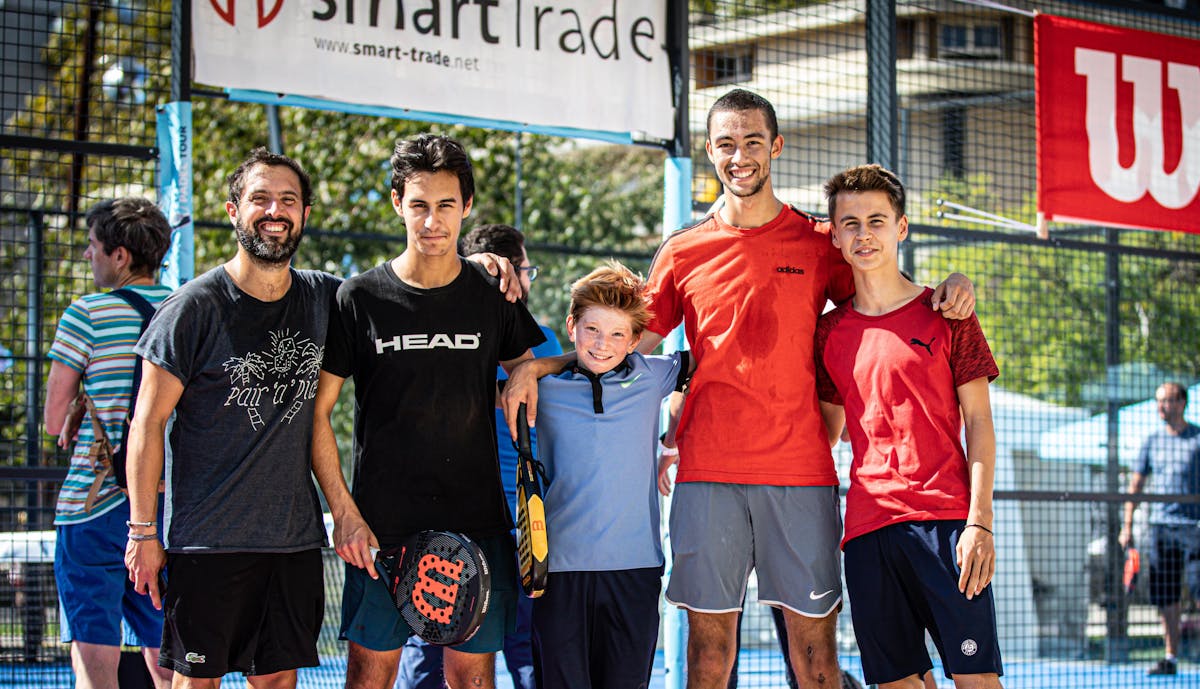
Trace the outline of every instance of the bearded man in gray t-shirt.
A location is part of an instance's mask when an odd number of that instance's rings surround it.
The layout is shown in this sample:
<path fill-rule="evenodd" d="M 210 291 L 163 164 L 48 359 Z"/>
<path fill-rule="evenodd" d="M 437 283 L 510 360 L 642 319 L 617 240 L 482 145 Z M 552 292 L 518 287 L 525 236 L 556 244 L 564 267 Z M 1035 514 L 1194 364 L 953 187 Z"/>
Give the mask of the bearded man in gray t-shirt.
<path fill-rule="evenodd" d="M 128 468 L 131 507 L 126 562 L 136 589 L 167 610 L 159 663 L 191 679 L 191 686 L 216 688 L 225 672 L 242 671 L 254 687 L 295 687 L 298 668 L 318 665 L 316 645 L 324 610 L 321 549 L 326 539 L 311 470 L 312 411 L 330 309 L 339 280 L 322 272 L 294 270 L 290 265 L 311 208 L 311 183 L 298 162 L 258 148 L 230 177 L 227 213 L 240 240 L 235 257 L 178 289 L 162 306 L 134 351 L 143 357 L 143 376 L 129 441 Z M 165 516 L 161 531 L 153 517 L 165 460 Z M 166 564 L 166 591 L 158 575 Z"/>

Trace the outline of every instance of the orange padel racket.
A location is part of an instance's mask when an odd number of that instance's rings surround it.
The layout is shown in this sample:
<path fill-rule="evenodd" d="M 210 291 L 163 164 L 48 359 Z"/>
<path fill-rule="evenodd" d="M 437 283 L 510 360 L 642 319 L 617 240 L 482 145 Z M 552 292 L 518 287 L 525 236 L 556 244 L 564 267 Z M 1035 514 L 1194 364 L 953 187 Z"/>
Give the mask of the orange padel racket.
<path fill-rule="evenodd" d="M 468 640 L 478 629 L 488 610 L 490 599 L 490 568 L 480 547 L 463 534 L 435 531 L 422 531 L 406 539 L 401 545 L 375 552 L 375 565 L 386 583 L 395 605 L 408 626 L 425 641 L 438 645 L 455 645 Z"/>

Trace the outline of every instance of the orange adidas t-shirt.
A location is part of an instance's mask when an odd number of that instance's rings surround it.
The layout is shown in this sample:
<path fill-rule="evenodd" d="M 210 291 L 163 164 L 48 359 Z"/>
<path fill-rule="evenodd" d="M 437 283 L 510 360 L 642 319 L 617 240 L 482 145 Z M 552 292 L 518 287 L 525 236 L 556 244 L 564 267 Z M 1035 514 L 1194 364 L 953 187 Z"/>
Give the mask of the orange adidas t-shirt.
<path fill-rule="evenodd" d="M 765 226 L 749 229 L 730 227 L 715 213 L 694 226 L 673 234 L 657 251 L 650 273 L 648 291 L 654 315 L 647 329 L 664 336 L 681 322 L 698 365 L 690 387 L 676 436 L 680 452 L 677 480 L 766 485 L 837 485 L 837 479 L 815 388 L 814 329 L 828 298 L 840 303 L 854 293 L 851 270 L 831 243 L 828 223 L 787 206 Z"/>

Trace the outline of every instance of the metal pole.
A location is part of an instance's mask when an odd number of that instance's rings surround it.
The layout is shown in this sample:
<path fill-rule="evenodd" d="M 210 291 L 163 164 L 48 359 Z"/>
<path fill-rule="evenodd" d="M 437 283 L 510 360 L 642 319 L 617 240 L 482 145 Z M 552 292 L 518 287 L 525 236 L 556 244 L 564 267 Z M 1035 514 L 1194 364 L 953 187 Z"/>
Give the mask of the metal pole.
<path fill-rule="evenodd" d="M 90 2 L 87 9 L 85 33 L 83 43 L 83 61 L 76 97 L 73 126 L 73 141 L 81 142 L 88 140 L 90 106 L 92 101 L 91 92 L 92 77 L 95 67 L 95 60 L 100 7 L 98 3 Z M 85 163 L 85 154 L 76 152 L 71 157 L 68 190 L 69 223 L 73 226 L 78 213 L 82 192 Z"/>
<path fill-rule="evenodd" d="M 26 292 L 25 367 L 25 456 L 26 467 L 41 466 L 41 421 L 42 341 L 42 295 L 44 287 L 43 268 L 44 217 L 40 211 L 32 211 L 29 215 L 28 228 L 29 248 L 26 260 L 28 278 Z M 38 491 L 39 482 L 28 482 L 26 508 L 29 517 L 28 530 L 40 530 L 43 524 Z"/>
<path fill-rule="evenodd" d="M 663 233 L 664 240 L 674 231 L 690 222 L 692 205 L 691 193 L 692 163 L 690 156 L 689 97 L 688 0 L 672 0 L 668 5 L 667 49 L 671 65 L 673 97 L 675 108 L 675 135 L 670 146 L 664 168 L 664 200 Z M 665 687 L 669 689 L 683 689 L 685 685 L 686 635 L 686 618 L 682 610 L 668 607 L 663 612 Z M 665 501 L 662 516 L 666 560 L 665 575 L 669 578 L 672 568 L 672 562 L 669 527 L 671 501 Z M 674 351 L 686 347 L 681 327 L 677 329 L 663 341 L 664 351 Z"/>
<path fill-rule="evenodd" d="M 894 170 L 897 163 L 897 142 L 896 129 L 897 113 L 895 11 L 895 0 L 866 0 L 866 46 L 868 59 L 867 70 L 867 115 L 866 128 L 868 160 Z"/>
<path fill-rule="evenodd" d="M 174 0 L 172 8 L 171 41 L 171 64 L 172 68 L 171 79 L 171 98 L 172 102 L 190 101 L 191 89 L 191 55 L 192 51 L 191 28 L 191 0 Z"/>
<path fill-rule="evenodd" d="M 523 190 L 522 186 L 523 164 L 523 139 L 522 132 L 519 131 L 515 133 L 514 141 L 515 149 L 515 173 L 514 208 L 514 226 L 519 231 L 523 230 Z"/>
<path fill-rule="evenodd" d="M 1117 247 L 1120 243 L 1120 230 L 1106 229 L 1107 241 L 1110 247 L 1106 254 L 1106 369 L 1108 453 L 1106 471 L 1106 491 L 1112 495 L 1120 492 L 1120 456 L 1119 429 L 1120 403 L 1118 367 L 1121 362 L 1120 339 L 1120 310 L 1121 290 L 1120 257 Z M 1127 629 L 1127 602 L 1123 585 L 1124 554 L 1118 543 L 1119 532 L 1121 527 L 1123 503 L 1111 502 L 1106 505 L 1107 526 L 1106 571 L 1107 592 L 1106 615 L 1106 638 L 1105 657 L 1108 662 L 1125 662 L 1128 658 Z"/>
<path fill-rule="evenodd" d="M 278 106 L 274 104 L 265 105 L 268 127 L 268 142 L 269 150 L 274 153 L 279 154 L 283 154 L 283 146 Z"/>

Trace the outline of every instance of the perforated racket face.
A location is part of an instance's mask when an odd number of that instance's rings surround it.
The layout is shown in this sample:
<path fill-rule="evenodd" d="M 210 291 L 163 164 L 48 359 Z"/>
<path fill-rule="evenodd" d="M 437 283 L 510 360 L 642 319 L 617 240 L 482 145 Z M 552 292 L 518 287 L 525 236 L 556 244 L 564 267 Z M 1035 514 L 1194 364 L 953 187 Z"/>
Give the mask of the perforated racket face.
<path fill-rule="evenodd" d="M 415 633 L 430 644 L 453 645 L 468 640 L 477 630 L 488 610 L 490 599 L 490 568 L 482 552 L 474 542 L 462 535 L 448 532 L 424 531 L 405 542 L 389 584 L 398 612 Z"/>

